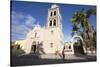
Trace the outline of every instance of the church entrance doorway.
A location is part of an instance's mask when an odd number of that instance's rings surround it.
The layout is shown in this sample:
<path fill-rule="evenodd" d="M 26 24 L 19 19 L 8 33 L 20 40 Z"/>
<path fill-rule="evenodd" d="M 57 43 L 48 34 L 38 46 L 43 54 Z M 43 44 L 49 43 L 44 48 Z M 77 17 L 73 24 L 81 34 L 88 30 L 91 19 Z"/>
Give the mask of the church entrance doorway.
<path fill-rule="evenodd" d="M 31 49 L 31 53 L 34 53 L 35 55 L 37 48 L 35 40 L 32 44 Z"/>
<path fill-rule="evenodd" d="M 32 45 L 31 49 L 31 53 L 34 53 L 35 55 L 36 51 L 36 45 Z"/>

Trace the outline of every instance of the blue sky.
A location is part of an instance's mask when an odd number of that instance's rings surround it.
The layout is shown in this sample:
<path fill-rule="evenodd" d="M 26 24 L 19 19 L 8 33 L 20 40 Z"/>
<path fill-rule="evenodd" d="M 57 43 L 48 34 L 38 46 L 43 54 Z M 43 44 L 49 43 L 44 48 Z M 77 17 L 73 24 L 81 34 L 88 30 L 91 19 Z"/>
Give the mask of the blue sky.
<path fill-rule="evenodd" d="M 12 28 L 12 32 L 11 36 L 12 34 L 12 39 L 13 41 L 21 39 L 25 39 L 27 33 L 34 28 L 35 23 L 36 24 L 40 24 L 43 28 L 43 26 L 46 26 L 47 22 L 47 18 L 48 10 L 51 6 L 52 5 L 54 4 L 52 3 L 47 3 L 33 2 L 17 1 L 12 1 L 11 4 L 10 9 L 11 7 L 11 14 Z M 86 10 L 90 8 L 97 8 L 94 6 L 85 5 L 81 5 L 65 4 L 56 4 L 60 6 L 60 9 L 62 17 L 62 24 L 63 28 L 64 38 L 65 41 L 69 41 L 71 39 L 72 27 L 71 19 L 74 13 L 77 11 L 81 10 L 83 8 Z M 95 27 L 96 27 L 96 16 L 91 16 L 90 19 L 91 24 Z"/>

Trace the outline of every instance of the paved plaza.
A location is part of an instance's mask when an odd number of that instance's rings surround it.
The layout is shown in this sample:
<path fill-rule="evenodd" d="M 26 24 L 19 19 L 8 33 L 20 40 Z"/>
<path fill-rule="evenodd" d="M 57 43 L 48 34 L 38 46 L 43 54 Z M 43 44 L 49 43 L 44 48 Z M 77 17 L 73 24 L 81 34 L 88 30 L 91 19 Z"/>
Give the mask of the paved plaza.
<path fill-rule="evenodd" d="M 21 66 L 34 65 L 38 65 L 51 64 L 55 64 L 68 63 L 72 63 L 83 62 L 87 62 L 91 61 L 89 62 L 96 61 L 96 56 L 89 56 L 81 55 L 77 56 L 73 55 L 67 55 L 66 54 L 65 59 L 60 58 L 62 57 L 51 55 L 42 55 L 42 58 L 45 57 L 43 58 L 45 59 L 41 59 L 39 55 L 31 54 L 27 55 L 23 55 L 14 57 L 16 56 L 14 56 L 10 57 L 12 58 L 11 62 L 11 66 Z M 51 57 L 52 57 L 52 58 L 51 59 Z"/>

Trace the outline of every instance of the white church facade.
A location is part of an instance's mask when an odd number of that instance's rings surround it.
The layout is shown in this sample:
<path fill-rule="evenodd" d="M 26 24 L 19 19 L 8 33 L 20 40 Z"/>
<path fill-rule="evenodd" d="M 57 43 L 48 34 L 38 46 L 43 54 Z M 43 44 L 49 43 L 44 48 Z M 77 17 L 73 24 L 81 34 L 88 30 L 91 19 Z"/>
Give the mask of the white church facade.
<path fill-rule="evenodd" d="M 65 54 L 74 54 L 74 51 L 73 44 L 64 42 L 64 35 L 62 31 L 62 18 L 59 7 L 58 5 L 52 5 L 51 8 L 48 9 L 48 14 L 46 27 L 42 27 L 39 25 L 38 24 L 36 25 L 35 26 L 27 35 L 26 39 L 24 40 L 25 44 L 24 43 L 23 50 L 24 50 L 26 54 L 33 53 L 48 54 L 55 54 L 57 53 L 62 54 L 62 52 L 65 46 Z"/>

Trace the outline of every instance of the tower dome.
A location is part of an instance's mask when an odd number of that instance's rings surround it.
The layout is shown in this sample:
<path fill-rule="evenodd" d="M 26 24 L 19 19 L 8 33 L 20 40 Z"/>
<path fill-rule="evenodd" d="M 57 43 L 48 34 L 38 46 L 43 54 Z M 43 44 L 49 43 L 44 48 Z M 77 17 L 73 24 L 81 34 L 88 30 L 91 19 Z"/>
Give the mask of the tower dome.
<path fill-rule="evenodd" d="M 55 4 L 50 7 L 52 8 L 60 7 L 57 5 Z"/>

